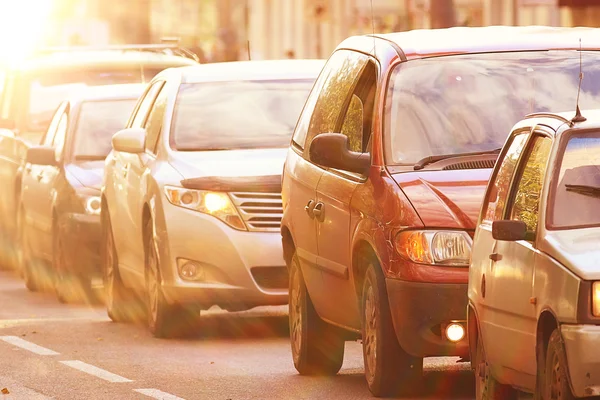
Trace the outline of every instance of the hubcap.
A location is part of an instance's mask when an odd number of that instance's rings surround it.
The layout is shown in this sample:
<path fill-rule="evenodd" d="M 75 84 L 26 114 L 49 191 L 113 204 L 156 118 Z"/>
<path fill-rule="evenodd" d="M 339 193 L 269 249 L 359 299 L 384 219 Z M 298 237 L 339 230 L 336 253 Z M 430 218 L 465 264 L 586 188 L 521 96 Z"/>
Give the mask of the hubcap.
<path fill-rule="evenodd" d="M 552 359 L 552 367 L 550 389 L 550 400 L 558 400 L 562 398 L 561 376 L 561 372 L 559 358 L 557 353 L 554 353 Z"/>
<path fill-rule="evenodd" d="M 292 337 L 293 354 L 295 359 L 298 357 L 301 351 L 302 333 L 302 316 L 300 292 L 300 279 L 297 270 L 295 269 L 292 276 L 290 307 L 290 317 L 291 329 L 290 329 Z"/>
<path fill-rule="evenodd" d="M 364 342 L 365 360 L 367 364 L 367 378 L 369 382 L 372 382 L 375 376 L 377 356 L 377 325 L 378 323 L 376 311 L 375 296 L 373 287 L 369 286 L 367 290 L 365 302 L 365 336 L 363 339 Z"/>

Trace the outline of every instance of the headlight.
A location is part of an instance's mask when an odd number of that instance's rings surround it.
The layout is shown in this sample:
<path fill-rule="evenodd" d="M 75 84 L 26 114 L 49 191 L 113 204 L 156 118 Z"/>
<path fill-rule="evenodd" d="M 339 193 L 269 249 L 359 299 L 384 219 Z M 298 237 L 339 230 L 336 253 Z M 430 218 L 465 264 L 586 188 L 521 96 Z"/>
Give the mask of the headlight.
<path fill-rule="evenodd" d="M 592 286 L 592 311 L 594 316 L 596 317 L 600 317 L 600 281 L 598 282 L 594 282 Z"/>
<path fill-rule="evenodd" d="M 85 189 L 78 190 L 77 195 L 82 199 L 84 207 L 86 213 L 90 215 L 100 215 L 101 209 L 101 199 L 99 195 L 97 190 L 93 190 L 85 188 Z"/>
<path fill-rule="evenodd" d="M 403 231 L 397 235 L 395 243 L 396 249 L 400 255 L 413 262 L 421 264 L 440 265 L 448 266 L 465 267 L 469 265 L 471 254 L 472 241 L 470 237 L 466 232 L 460 231 Z"/>
<path fill-rule="evenodd" d="M 235 207 L 226 193 L 187 189 L 178 187 L 164 186 L 165 194 L 169 202 L 174 205 L 214 216 L 235 229 L 242 230 L 247 230 Z"/>

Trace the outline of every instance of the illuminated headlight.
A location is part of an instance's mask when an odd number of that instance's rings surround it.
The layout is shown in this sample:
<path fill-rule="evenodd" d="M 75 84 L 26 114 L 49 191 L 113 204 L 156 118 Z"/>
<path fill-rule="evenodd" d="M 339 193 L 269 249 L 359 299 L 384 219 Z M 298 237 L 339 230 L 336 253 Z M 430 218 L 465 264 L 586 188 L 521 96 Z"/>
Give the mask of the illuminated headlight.
<path fill-rule="evenodd" d="M 421 264 L 439 265 L 461 267 L 468 267 L 471 255 L 472 240 L 466 232 L 460 231 L 403 231 L 397 235 L 395 244 L 397 252 L 410 261 Z"/>
<path fill-rule="evenodd" d="M 196 211 L 211 215 L 219 219 L 235 229 L 242 230 L 247 230 L 230 198 L 227 193 L 188 189 L 177 187 L 165 186 L 164 191 L 169 202 L 174 205 Z"/>
<path fill-rule="evenodd" d="M 592 311 L 594 316 L 596 317 L 600 317 L 600 281 L 598 282 L 594 282 L 592 286 Z"/>
<path fill-rule="evenodd" d="M 95 190 L 83 188 L 76 194 L 82 199 L 84 208 L 86 213 L 90 215 L 100 215 L 101 209 L 101 199 L 98 194 L 99 192 Z"/>

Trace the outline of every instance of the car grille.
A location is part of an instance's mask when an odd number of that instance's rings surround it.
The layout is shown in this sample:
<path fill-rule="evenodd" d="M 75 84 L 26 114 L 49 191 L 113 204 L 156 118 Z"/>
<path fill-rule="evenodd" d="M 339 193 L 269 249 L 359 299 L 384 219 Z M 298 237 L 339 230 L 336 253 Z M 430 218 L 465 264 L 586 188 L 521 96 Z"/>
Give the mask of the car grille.
<path fill-rule="evenodd" d="M 279 231 L 283 212 L 282 207 L 282 198 L 280 193 L 260 193 L 238 192 L 234 192 L 229 195 L 250 231 Z"/>

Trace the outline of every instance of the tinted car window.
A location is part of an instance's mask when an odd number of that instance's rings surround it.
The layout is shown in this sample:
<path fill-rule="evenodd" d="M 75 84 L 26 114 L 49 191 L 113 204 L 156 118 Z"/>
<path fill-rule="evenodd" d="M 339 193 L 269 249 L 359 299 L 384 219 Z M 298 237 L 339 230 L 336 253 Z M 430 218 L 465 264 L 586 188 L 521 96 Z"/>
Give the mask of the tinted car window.
<path fill-rule="evenodd" d="M 549 203 L 550 205 L 548 212 L 550 229 L 557 229 L 580 228 L 600 225 L 600 170 L 600 132 L 581 133 L 569 136 L 563 155 L 559 163 L 560 167 L 555 170 L 554 185 Z"/>
<path fill-rule="evenodd" d="M 502 220 L 504 216 L 504 212 L 510 189 L 510 184 L 520 156 L 524 147 L 528 134 L 525 132 L 515 136 L 499 168 L 496 176 L 491 178 L 492 183 L 489 192 L 488 197 L 484 203 L 483 208 L 483 220 L 486 221 Z"/>
<path fill-rule="evenodd" d="M 154 153 L 161 132 L 168 99 L 168 90 L 162 89 L 155 101 L 152 109 L 144 126 L 147 132 L 146 149 L 152 153 Z"/>
<path fill-rule="evenodd" d="M 521 175 L 517 184 L 516 191 L 513 202 L 510 219 L 522 221 L 526 223 L 528 231 L 535 232 L 537 228 L 539 211 L 540 197 L 546 170 L 547 163 L 552 145 L 552 141 L 548 138 L 538 136 L 534 138 L 531 150 L 527 158 Z"/>
<path fill-rule="evenodd" d="M 315 80 L 289 80 L 253 81 L 238 81 L 182 84 L 178 93 L 171 130 L 170 143 L 174 149 L 183 151 L 231 149 L 274 148 L 289 147 L 291 136 L 305 101 Z"/>
<path fill-rule="evenodd" d="M 388 164 L 413 164 L 426 156 L 492 150 L 502 146 L 513 125 L 525 115 L 534 112 L 555 112 L 572 110 L 575 104 L 579 79 L 579 54 L 574 51 L 495 53 L 462 55 L 416 60 L 401 64 L 393 71 L 387 96 L 385 116 L 386 160 Z M 585 74 L 582 85 L 580 103 L 583 108 L 600 108 L 600 52 L 583 52 L 583 70 Z"/>
<path fill-rule="evenodd" d="M 108 155 L 112 148 L 111 141 L 113 135 L 118 131 L 124 128 L 131 113 L 136 103 L 136 99 L 129 99 L 125 100 L 97 101 L 88 101 L 81 104 L 77 119 L 73 147 L 73 154 L 76 159 L 103 159 Z"/>

